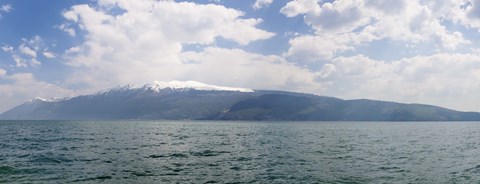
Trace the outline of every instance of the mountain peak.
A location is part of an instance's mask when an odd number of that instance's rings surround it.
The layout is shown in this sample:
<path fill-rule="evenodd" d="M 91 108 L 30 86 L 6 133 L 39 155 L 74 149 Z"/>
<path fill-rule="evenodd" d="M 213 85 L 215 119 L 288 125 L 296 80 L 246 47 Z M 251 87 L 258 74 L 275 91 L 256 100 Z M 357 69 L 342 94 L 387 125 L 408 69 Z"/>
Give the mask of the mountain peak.
<path fill-rule="evenodd" d="M 143 86 L 157 92 L 163 89 L 167 89 L 168 88 L 174 90 L 192 90 L 215 91 L 228 91 L 247 92 L 255 92 L 251 89 L 243 88 L 226 87 L 220 86 L 210 85 L 195 81 L 173 81 L 167 82 L 159 81 L 155 81 L 151 84 L 150 84 Z"/>
<path fill-rule="evenodd" d="M 174 91 L 187 91 L 191 90 L 206 91 L 221 91 L 244 92 L 254 92 L 254 90 L 245 88 L 241 88 L 227 87 L 220 86 L 210 85 L 195 81 L 172 81 L 168 82 L 158 81 L 153 81 L 152 83 L 141 86 L 133 85 L 129 84 L 124 86 L 118 86 L 98 92 L 93 95 L 103 95 L 108 94 L 112 92 L 124 92 L 140 90 L 151 91 L 158 93 L 162 90 L 166 89 L 170 89 Z"/>
<path fill-rule="evenodd" d="M 32 99 L 27 102 L 33 103 L 36 102 L 48 102 L 49 100 L 39 97 L 36 97 Z"/>

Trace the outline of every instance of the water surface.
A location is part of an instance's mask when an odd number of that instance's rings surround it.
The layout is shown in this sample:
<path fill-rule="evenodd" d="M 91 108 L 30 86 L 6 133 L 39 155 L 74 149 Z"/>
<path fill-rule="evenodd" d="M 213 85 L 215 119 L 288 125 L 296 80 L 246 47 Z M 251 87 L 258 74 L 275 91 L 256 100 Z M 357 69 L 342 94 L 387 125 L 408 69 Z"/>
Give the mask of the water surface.
<path fill-rule="evenodd" d="M 472 183 L 480 181 L 480 123 L 472 122 L 377 122 L 373 123 L 361 122 L 212 122 L 122 121 L 0 121 L 0 183 L 100 183 L 229 183 L 425 183 Z"/>

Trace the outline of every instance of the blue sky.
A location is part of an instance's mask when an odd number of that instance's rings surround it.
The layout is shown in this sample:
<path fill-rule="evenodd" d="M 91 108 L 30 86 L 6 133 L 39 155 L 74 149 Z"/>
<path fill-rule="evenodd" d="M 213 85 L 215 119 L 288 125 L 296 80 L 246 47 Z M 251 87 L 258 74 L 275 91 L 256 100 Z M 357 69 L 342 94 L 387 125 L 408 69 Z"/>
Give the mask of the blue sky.
<path fill-rule="evenodd" d="M 337 0 L 333 1 L 307 0 L 206 0 L 199 1 L 95 0 L 76 1 L 70 0 L 0 0 L 0 109 L 0 113 L 37 96 L 45 98 L 66 97 L 87 94 L 113 86 L 130 84 L 141 85 L 155 81 L 192 80 L 215 85 L 259 89 L 270 89 L 303 92 L 349 99 L 364 98 L 411 103 L 426 103 L 466 111 L 480 111 L 480 48 L 480 0 Z"/>

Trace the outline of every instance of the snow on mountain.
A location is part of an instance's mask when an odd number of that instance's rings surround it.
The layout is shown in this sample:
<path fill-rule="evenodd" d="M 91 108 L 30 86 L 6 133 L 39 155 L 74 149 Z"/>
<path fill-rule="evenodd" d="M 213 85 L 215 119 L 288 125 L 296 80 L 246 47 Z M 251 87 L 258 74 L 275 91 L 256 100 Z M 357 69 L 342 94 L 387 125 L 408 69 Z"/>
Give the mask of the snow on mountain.
<path fill-rule="evenodd" d="M 169 88 L 169 89 L 176 90 L 193 90 L 214 91 L 228 91 L 247 92 L 254 92 L 252 89 L 242 88 L 225 87 L 221 86 L 210 85 L 194 81 L 175 81 L 165 82 L 159 81 L 155 81 L 151 84 L 146 85 L 143 87 L 157 92 L 161 90 Z"/>
<path fill-rule="evenodd" d="M 32 99 L 27 101 L 27 103 L 31 103 L 30 104 L 34 103 L 49 102 L 56 102 L 71 99 L 67 97 L 59 98 L 61 97 L 54 97 L 50 99 L 46 99 L 41 97 L 36 97 Z"/>
<path fill-rule="evenodd" d="M 15 107 L 1 114 L 0 119 L 13 120 L 79 120 L 152 119 L 179 120 L 250 120 L 254 121 L 263 120 L 273 121 L 277 120 L 284 121 L 394 121 L 476 121 L 480 120 L 480 113 L 470 112 L 461 112 L 428 105 L 414 104 L 404 104 L 392 102 L 369 100 L 345 100 L 329 97 L 281 91 L 254 91 L 249 89 L 214 86 L 192 81 L 181 82 L 177 81 L 167 82 L 156 82 L 142 86 L 126 86 L 114 88 L 99 95 L 95 94 L 75 97 L 55 102 L 41 98 L 36 98 L 28 102 Z"/>
<path fill-rule="evenodd" d="M 150 84 L 147 84 L 142 86 L 138 86 L 129 84 L 124 86 L 118 86 L 108 89 L 92 94 L 92 96 L 108 94 L 112 92 L 133 92 L 137 90 L 143 90 L 148 91 L 146 90 L 152 91 L 157 93 L 165 89 L 169 89 L 175 91 L 187 91 L 191 90 L 206 91 L 222 91 L 243 92 L 245 93 L 250 92 L 254 92 L 254 90 L 245 88 L 239 88 L 210 85 L 195 81 L 171 81 L 169 82 L 155 81 Z M 29 103 L 54 102 L 55 102 L 71 99 L 69 98 L 58 98 L 46 99 L 39 97 L 37 97 L 26 102 Z"/>
<path fill-rule="evenodd" d="M 27 101 L 29 103 L 44 102 L 48 102 L 49 100 L 39 97 L 36 97 L 32 99 Z"/>
<path fill-rule="evenodd" d="M 118 86 L 111 88 L 100 91 L 92 95 L 95 95 L 93 96 L 98 95 L 107 94 L 111 92 L 127 91 L 131 91 L 136 89 L 140 89 L 141 87 L 129 84 L 128 85 L 122 86 Z"/>
<path fill-rule="evenodd" d="M 173 81 L 167 82 L 159 81 L 155 81 L 150 84 L 148 84 L 141 86 L 132 85 L 120 86 L 115 87 L 96 93 L 97 94 L 104 94 L 115 91 L 115 92 L 122 91 L 129 91 L 142 89 L 145 90 L 150 90 L 156 92 L 166 89 L 177 91 L 199 90 L 200 91 L 223 91 L 246 92 L 254 92 L 254 90 L 245 88 L 239 88 L 229 87 L 210 85 L 195 81 Z"/>

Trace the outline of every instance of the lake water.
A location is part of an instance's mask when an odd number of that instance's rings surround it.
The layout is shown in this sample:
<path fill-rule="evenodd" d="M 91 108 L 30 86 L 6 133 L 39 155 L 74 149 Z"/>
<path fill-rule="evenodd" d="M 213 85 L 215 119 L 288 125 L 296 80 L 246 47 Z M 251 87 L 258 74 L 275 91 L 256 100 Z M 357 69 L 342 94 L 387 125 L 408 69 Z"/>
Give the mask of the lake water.
<path fill-rule="evenodd" d="M 241 183 L 478 183 L 480 179 L 480 122 L 448 122 L 444 123 L 428 122 L 380 122 L 376 123 L 356 122 L 225 122 L 108 121 L 0 121 L 0 183 L 69 183 L 73 182 L 84 183 Z"/>

